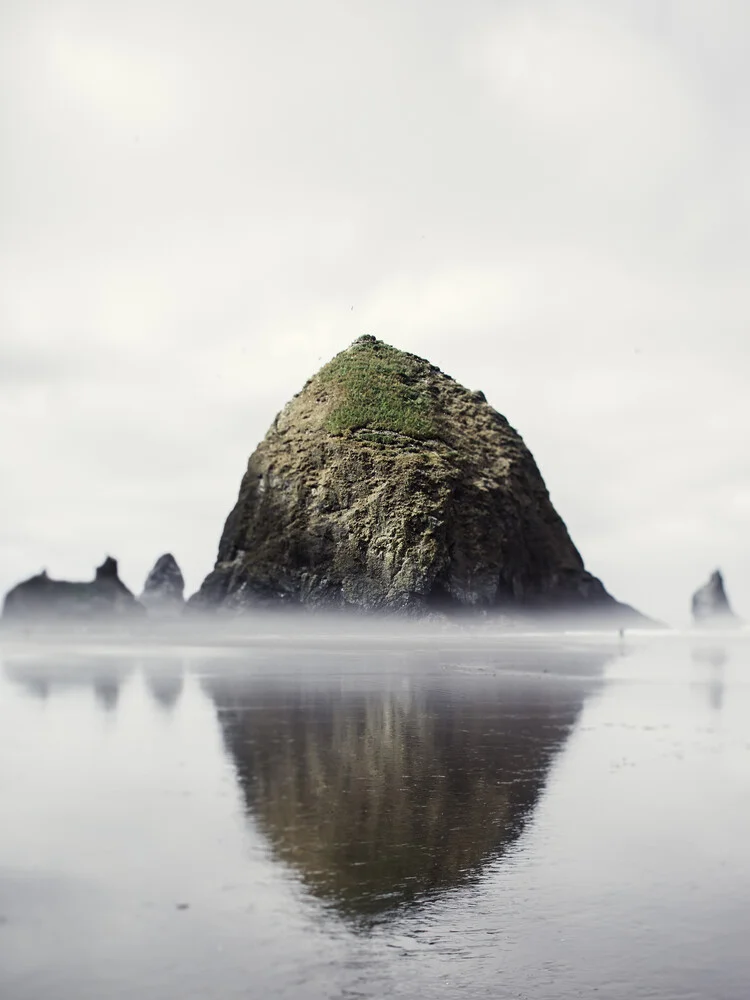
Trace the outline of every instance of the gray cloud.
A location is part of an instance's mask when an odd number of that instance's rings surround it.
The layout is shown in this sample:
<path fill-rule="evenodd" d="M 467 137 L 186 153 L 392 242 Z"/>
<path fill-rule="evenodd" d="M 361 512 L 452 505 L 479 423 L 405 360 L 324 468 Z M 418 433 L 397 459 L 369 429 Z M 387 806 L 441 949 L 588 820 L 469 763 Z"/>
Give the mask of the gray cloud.
<path fill-rule="evenodd" d="M 45 565 L 55 574 L 86 575 L 107 550 L 120 556 L 127 579 L 136 589 L 159 551 L 174 549 L 193 588 L 209 567 L 248 455 L 284 402 L 321 363 L 364 331 L 424 355 L 489 398 L 524 434 L 588 564 L 617 595 L 657 615 L 684 621 L 690 589 L 720 563 L 738 607 L 750 613 L 747 566 L 750 480 L 744 437 L 749 422 L 746 272 L 750 223 L 745 53 L 750 16 L 742 3 L 569 2 L 316 4 L 215 2 L 5 4 L 0 56 L 5 156 L 1 175 L 0 412 L 5 438 L 0 454 L 1 587 Z"/>

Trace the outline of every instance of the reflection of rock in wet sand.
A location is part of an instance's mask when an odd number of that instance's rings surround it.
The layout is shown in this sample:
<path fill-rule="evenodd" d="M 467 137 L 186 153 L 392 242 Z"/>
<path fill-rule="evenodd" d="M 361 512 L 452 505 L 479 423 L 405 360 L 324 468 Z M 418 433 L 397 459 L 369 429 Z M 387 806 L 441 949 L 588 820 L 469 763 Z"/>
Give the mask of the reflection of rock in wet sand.
<path fill-rule="evenodd" d="M 348 914 L 378 914 L 429 892 L 458 886 L 478 873 L 486 861 L 512 843 L 522 832 L 545 784 L 552 759 L 561 748 L 580 711 L 589 682 L 532 677 L 476 680 L 457 676 L 385 680 L 386 690 L 355 690 L 265 679 L 241 682 L 216 676 L 206 683 L 216 703 L 226 744 L 249 808 L 279 857 L 295 867 L 313 892 L 332 900 Z"/>
<path fill-rule="evenodd" d="M 28 654 L 6 656 L 3 661 L 5 673 L 9 678 L 40 699 L 63 689 L 90 687 L 99 706 L 107 712 L 114 711 L 117 707 L 123 683 L 139 663 L 138 658 L 128 657 L 101 656 L 86 654 L 67 654 L 59 659 L 55 653 L 46 655 Z M 161 708 L 170 711 L 175 707 L 182 693 L 184 681 L 184 660 L 166 657 L 143 665 L 143 675 L 146 686 L 154 700 Z"/>
<path fill-rule="evenodd" d="M 46 701 L 50 693 L 50 685 L 49 681 L 42 679 L 34 678 L 25 681 L 24 686 L 26 691 L 42 701 Z"/>
<path fill-rule="evenodd" d="M 68 654 L 63 657 L 52 654 L 34 654 L 6 655 L 2 658 L 4 673 L 9 679 L 37 697 L 47 698 L 59 691 L 91 687 L 98 704 L 106 711 L 116 710 L 122 685 L 133 669 L 134 663 L 131 657 L 105 657 Z"/>
<path fill-rule="evenodd" d="M 152 666 L 144 666 L 144 677 L 146 685 L 151 695 L 157 704 L 166 711 L 173 711 L 182 693 L 184 684 L 183 664 L 181 660 L 169 661 L 159 661 L 156 667 Z"/>
<path fill-rule="evenodd" d="M 707 664 L 715 668 L 723 667 L 727 663 L 728 656 L 726 648 L 720 645 L 706 644 L 701 644 L 693 646 L 691 653 L 694 662 L 703 664 Z"/>
<path fill-rule="evenodd" d="M 120 693 L 120 678 L 111 675 L 107 676 L 99 675 L 93 679 L 93 690 L 98 703 L 107 711 L 112 711 L 116 709 Z"/>
<path fill-rule="evenodd" d="M 725 692 L 725 668 L 728 658 L 727 649 L 722 645 L 700 643 L 693 646 L 691 653 L 693 662 L 709 667 L 710 671 L 707 683 L 707 691 L 709 703 L 712 709 L 719 711 L 723 708 Z"/>

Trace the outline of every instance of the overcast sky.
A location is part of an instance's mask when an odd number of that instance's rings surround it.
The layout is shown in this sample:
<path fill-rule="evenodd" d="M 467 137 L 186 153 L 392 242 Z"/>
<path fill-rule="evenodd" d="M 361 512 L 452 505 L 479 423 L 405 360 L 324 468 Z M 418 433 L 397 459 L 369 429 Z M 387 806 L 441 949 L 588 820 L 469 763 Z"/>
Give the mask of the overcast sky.
<path fill-rule="evenodd" d="M 46 568 L 54 576 L 84 579 L 109 552 L 120 560 L 122 577 L 137 593 L 158 554 L 173 551 L 193 592 L 213 564 L 223 523 L 235 499 L 247 458 L 283 404 L 321 364 L 364 332 L 421 355 L 486 397 L 522 433 L 585 560 L 613 594 L 649 613 L 684 624 L 691 591 L 719 565 L 738 611 L 750 616 L 750 343 L 750 131 L 748 127 L 750 7 L 745 0 L 451 0 L 210 0 L 5 0 L 0 15 L 0 67 L 3 154 L 0 164 L 0 588 Z"/>

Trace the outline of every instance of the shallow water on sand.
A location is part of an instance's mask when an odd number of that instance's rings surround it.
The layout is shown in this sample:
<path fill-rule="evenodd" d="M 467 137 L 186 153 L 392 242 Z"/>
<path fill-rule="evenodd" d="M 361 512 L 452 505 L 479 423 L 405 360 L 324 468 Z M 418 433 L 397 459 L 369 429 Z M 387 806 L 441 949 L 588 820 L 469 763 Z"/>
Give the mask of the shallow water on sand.
<path fill-rule="evenodd" d="M 101 641 L 24 644 L 6 641 L 0 649 L 0 996 L 9 1000 L 189 1000 L 193 998 L 468 997 L 746 1000 L 750 992 L 750 644 L 746 638 L 545 639 L 309 637 L 299 633 L 222 646 L 127 645 Z"/>

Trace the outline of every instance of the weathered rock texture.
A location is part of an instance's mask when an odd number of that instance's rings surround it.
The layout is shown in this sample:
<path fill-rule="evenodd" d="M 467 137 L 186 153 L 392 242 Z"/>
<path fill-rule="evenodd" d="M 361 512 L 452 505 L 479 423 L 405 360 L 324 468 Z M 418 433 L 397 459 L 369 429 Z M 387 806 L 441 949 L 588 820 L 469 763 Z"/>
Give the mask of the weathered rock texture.
<path fill-rule="evenodd" d="M 159 557 L 153 568 L 148 574 L 140 600 L 141 604 L 146 608 L 150 615 L 160 616 L 181 614 L 184 606 L 184 580 L 178 564 L 170 552 Z"/>
<path fill-rule="evenodd" d="M 145 610 L 119 578 L 117 561 L 108 556 L 101 566 L 97 568 L 94 580 L 89 582 L 71 582 L 51 579 L 45 571 L 19 584 L 8 592 L 5 598 L 2 618 L 10 622 L 41 620 L 85 620 L 118 619 L 143 616 Z"/>
<path fill-rule="evenodd" d="M 707 583 L 696 591 L 692 598 L 692 613 L 694 622 L 701 625 L 712 624 L 724 625 L 729 624 L 739 624 L 739 619 L 732 610 L 727 597 L 721 572 L 717 570 L 711 574 Z"/>
<path fill-rule="evenodd" d="M 318 372 L 286 406 L 250 459 L 235 507 L 227 517 L 215 567 L 191 602 L 200 607 L 239 607 L 281 600 L 317 605 L 352 605 L 374 610 L 487 609 L 565 611 L 587 609 L 627 622 L 645 621 L 638 613 L 612 599 L 598 579 L 589 574 L 550 498 L 534 459 L 517 432 L 487 403 L 482 393 L 469 391 L 427 361 L 395 349 L 371 337 L 362 337 Z"/>

